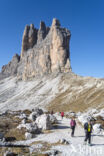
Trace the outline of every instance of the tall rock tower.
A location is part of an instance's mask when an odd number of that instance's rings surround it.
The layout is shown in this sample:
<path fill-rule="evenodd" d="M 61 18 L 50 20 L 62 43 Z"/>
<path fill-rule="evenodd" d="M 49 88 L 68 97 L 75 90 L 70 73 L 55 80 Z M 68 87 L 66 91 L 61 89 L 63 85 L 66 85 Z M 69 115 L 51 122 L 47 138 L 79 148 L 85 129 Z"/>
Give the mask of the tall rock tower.
<path fill-rule="evenodd" d="M 23 80 L 25 80 L 29 78 L 34 77 L 38 75 L 50 74 L 51 73 L 69 72 L 71 71 L 70 58 L 70 50 L 69 43 L 71 35 L 69 30 L 61 27 L 59 20 L 55 19 L 54 18 L 51 27 L 47 27 L 43 21 L 40 22 L 40 27 L 39 29 L 35 28 L 33 24 L 32 23 L 29 27 L 28 24 L 25 28 L 23 35 L 22 43 L 21 54 L 19 61 L 17 61 L 17 63 L 15 73 L 18 77 L 22 77 Z M 10 70 L 8 65 L 4 66 L 1 74 L 6 73 L 6 67 L 8 66 L 8 71 L 12 71 Z M 14 68 L 11 66 L 14 66 L 12 62 L 10 68 Z"/>

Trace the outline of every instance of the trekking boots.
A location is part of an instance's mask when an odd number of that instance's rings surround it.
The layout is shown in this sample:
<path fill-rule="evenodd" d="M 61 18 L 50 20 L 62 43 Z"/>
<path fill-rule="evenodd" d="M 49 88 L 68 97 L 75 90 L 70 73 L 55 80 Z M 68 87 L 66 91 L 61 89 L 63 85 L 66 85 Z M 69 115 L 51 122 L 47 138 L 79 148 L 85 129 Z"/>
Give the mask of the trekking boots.
<path fill-rule="evenodd" d="M 83 145 L 87 145 L 87 142 L 85 140 Z M 88 143 L 88 146 L 91 146 L 91 143 Z"/>
<path fill-rule="evenodd" d="M 88 146 L 91 146 L 91 143 L 88 143 Z"/>

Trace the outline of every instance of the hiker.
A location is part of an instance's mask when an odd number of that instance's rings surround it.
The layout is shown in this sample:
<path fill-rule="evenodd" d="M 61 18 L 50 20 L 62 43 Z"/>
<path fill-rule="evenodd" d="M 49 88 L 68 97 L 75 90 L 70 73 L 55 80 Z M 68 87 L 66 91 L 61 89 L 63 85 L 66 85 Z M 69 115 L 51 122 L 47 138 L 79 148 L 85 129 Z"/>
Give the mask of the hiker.
<path fill-rule="evenodd" d="M 52 109 L 51 114 L 52 116 L 54 113 Z"/>
<path fill-rule="evenodd" d="M 63 120 L 64 114 L 64 112 L 61 112 L 61 116 Z"/>
<path fill-rule="evenodd" d="M 87 143 L 87 139 L 88 141 L 88 145 L 91 145 L 91 139 L 92 127 L 93 129 L 92 124 L 90 120 L 84 124 L 85 136 L 84 144 L 86 144 Z"/>
<path fill-rule="evenodd" d="M 76 125 L 76 121 L 75 121 L 74 117 L 73 117 L 70 122 L 71 129 L 72 129 L 71 135 L 73 138 L 74 134 Z"/>

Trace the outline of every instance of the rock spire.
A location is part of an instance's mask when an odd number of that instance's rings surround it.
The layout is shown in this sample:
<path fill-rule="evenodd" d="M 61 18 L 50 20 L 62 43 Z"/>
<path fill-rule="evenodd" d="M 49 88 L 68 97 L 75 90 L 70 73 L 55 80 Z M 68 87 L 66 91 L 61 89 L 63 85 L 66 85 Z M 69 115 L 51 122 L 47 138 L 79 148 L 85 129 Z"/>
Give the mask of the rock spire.
<path fill-rule="evenodd" d="M 62 28 L 60 23 L 59 20 L 55 19 L 54 18 L 51 27 L 47 27 L 43 21 L 40 22 L 40 27 L 39 29 L 35 28 L 33 24 L 29 25 L 26 25 L 25 29 L 24 30 L 22 42 L 21 54 L 20 57 L 17 55 L 14 56 L 11 62 L 10 61 L 8 65 L 3 66 L 1 74 L 7 75 L 11 75 L 15 74 L 25 80 L 29 78 L 34 77 L 38 75 L 42 75 L 46 74 L 64 72 L 69 72 L 71 71 L 70 58 L 70 50 L 69 43 L 71 35 L 70 31 L 68 29 L 64 28 Z"/>

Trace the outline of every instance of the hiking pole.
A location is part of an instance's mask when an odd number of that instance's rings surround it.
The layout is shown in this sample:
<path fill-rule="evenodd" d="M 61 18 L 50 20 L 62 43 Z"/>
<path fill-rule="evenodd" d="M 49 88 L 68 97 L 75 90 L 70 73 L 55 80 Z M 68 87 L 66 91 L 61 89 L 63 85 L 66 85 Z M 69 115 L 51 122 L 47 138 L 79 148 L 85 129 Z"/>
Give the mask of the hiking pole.
<path fill-rule="evenodd" d="M 91 138 L 91 143 L 92 145 L 94 135 L 92 133 Z"/>

